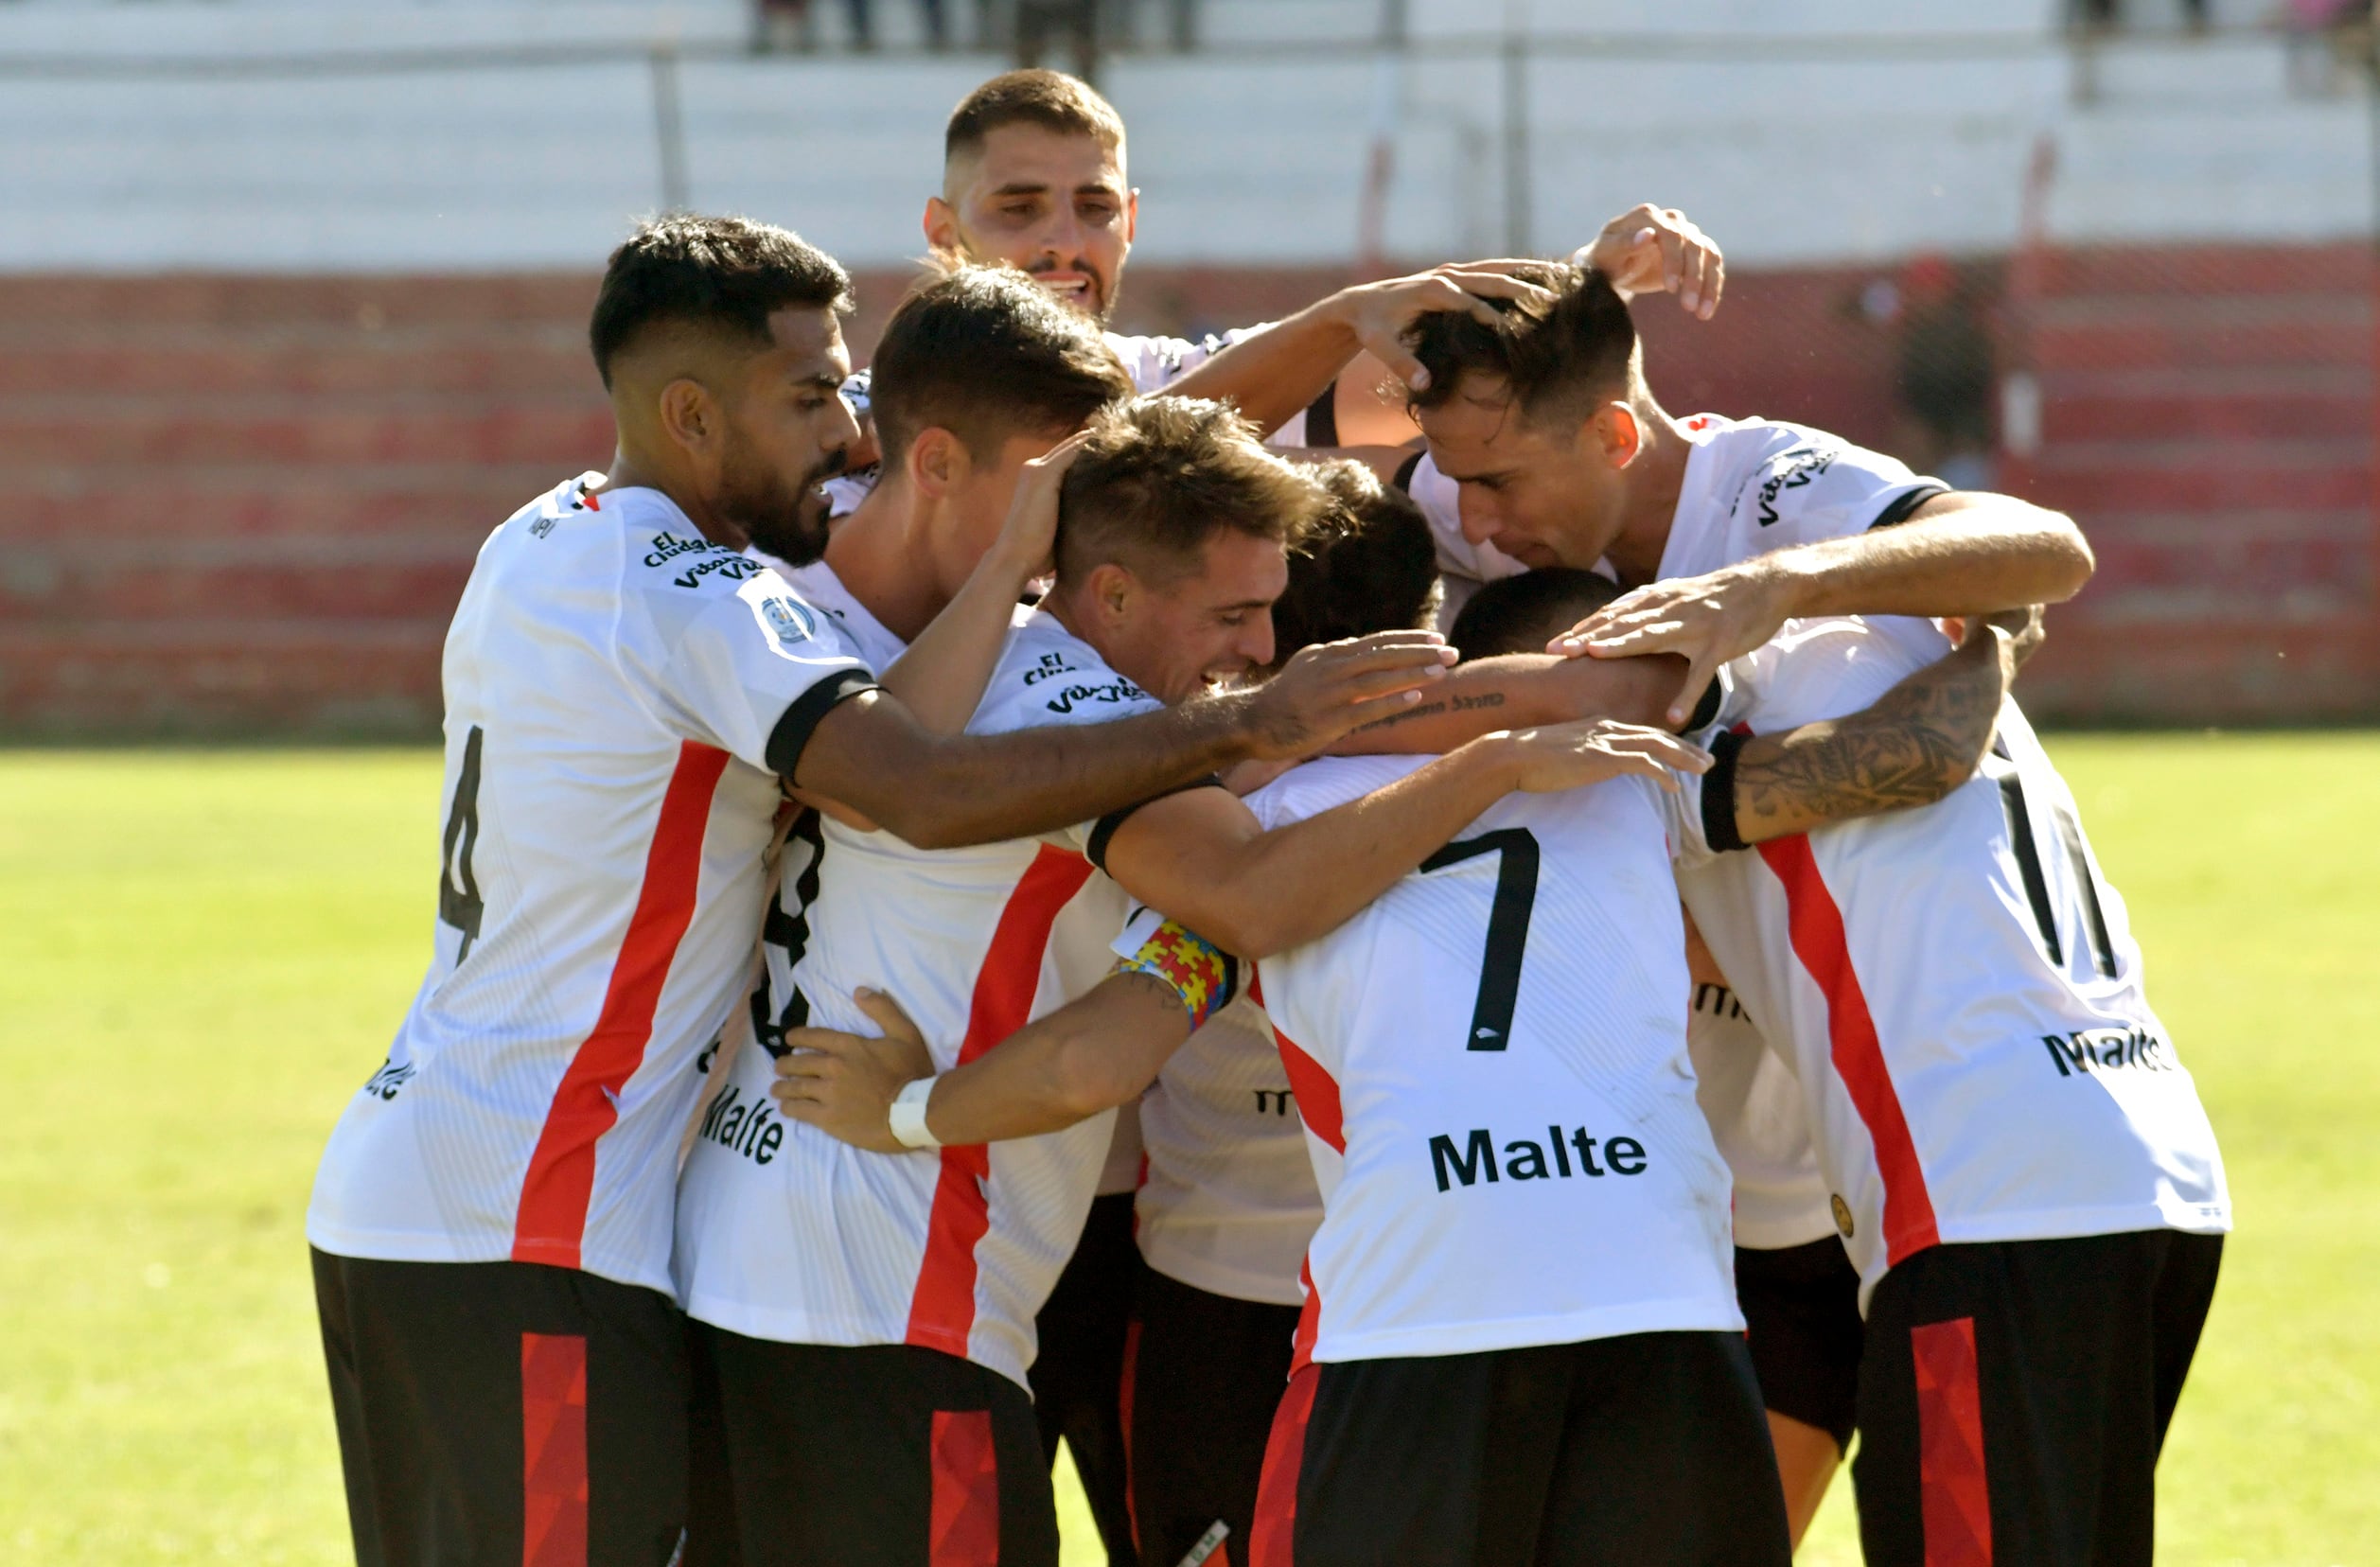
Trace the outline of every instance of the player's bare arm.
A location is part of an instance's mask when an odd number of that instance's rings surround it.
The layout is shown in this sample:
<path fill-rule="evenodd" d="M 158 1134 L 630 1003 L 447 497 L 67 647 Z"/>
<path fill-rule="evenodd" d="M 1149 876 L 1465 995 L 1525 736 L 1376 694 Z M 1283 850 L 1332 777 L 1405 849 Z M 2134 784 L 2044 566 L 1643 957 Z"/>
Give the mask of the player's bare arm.
<path fill-rule="evenodd" d="M 958 847 L 1056 831 L 1172 790 L 1243 759 L 1311 756 L 1391 705 L 1419 700 L 1419 688 L 1442 677 L 1448 651 L 1428 632 L 1391 632 L 1304 650 L 1263 687 L 1192 699 L 1168 710 L 1102 724 L 1031 729 L 993 735 L 936 735 L 896 698 L 873 690 L 842 701 L 821 717 L 798 757 L 771 759 L 799 790 L 847 806 L 920 848 Z"/>
<path fill-rule="evenodd" d="M 2010 497 L 1963 491 L 1935 496 L 1919 506 L 1905 522 L 1860 535 L 1776 550 L 1703 575 L 1650 584 L 1604 606 L 1549 645 L 1550 652 L 1609 659 L 1661 652 L 1685 655 L 1690 667 L 1669 705 L 1669 722 L 1681 724 L 1719 666 L 1769 642 L 1788 619 L 1833 614 L 1968 616 L 2062 602 L 2079 590 L 2095 568 L 2091 550 L 2071 519 Z"/>
<path fill-rule="evenodd" d="M 934 1080 L 925 1123 L 936 1141 L 955 1145 L 979 1144 L 1055 1132 L 1139 1096 L 1194 1028 L 1175 989 L 1143 973 L 1112 974 L 1076 1000 L 1031 1023 L 974 1062 Z M 924 1041 L 896 1000 L 863 991 L 857 1004 L 885 1033 L 876 1038 L 812 1028 L 788 1030 L 772 1092 L 785 1117 L 811 1124 L 847 1143 L 880 1153 L 905 1151 L 890 1127 L 890 1109 L 904 1086 L 934 1074 Z"/>
<path fill-rule="evenodd" d="M 2030 610 L 1969 621 L 1961 646 L 1939 661 L 1910 675 L 1863 712 L 1744 741 L 1735 754 L 1732 771 L 1734 822 L 1738 840 L 1747 845 L 1808 831 L 1834 822 L 1931 804 L 1969 778 L 1990 746 L 1999 713 L 2019 667 L 2040 640 L 2037 614 Z"/>
<path fill-rule="evenodd" d="M 1373 793 L 1304 820 L 1267 831 L 1242 800 L 1219 787 L 1187 791 L 1143 805 L 1119 825 L 1105 850 L 1105 869 L 1138 903 L 1162 912 L 1243 958 L 1260 959 L 1327 934 L 1411 872 L 1497 800 L 1515 790 L 1545 793 L 1632 771 L 1666 784 L 1670 767 L 1698 772 L 1709 766 L 1706 752 L 1661 731 L 1623 723 L 1593 721 L 1483 734 Z"/>
<path fill-rule="evenodd" d="M 1028 1025 L 976 1059 L 935 1078 L 925 1106 L 925 1125 L 938 1142 L 972 1144 L 1052 1132 L 1137 1098 L 1216 1001 L 1211 984 L 1195 998 L 1181 986 L 1140 972 L 1115 973 L 1082 997 Z M 818 1028 L 788 1030 L 773 1091 L 786 1114 L 865 1149 L 898 1151 L 886 1118 L 901 1088 L 929 1073 L 931 1057 L 894 998 L 860 992 L 855 999 L 886 1034 L 874 1039 Z M 1634 774 L 1674 790 L 1673 769 L 1699 773 L 1709 766 L 1706 753 L 1663 731 L 1596 720 L 1530 730 L 1494 738 L 1513 788 L 1544 793 Z M 1320 927 L 1297 940 L 1326 933 L 1391 886 L 1471 819 L 1466 815 L 1410 855 L 1372 865 L 1365 894 L 1353 900 L 1329 878 L 1353 885 L 1348 859 L 1315 859 L 1323 873 L 1308 896 L 1333 900 L 1329 915 L 1308 915 Z M 1333 830 L 1297 842 L 1282 830 L 1257 836 L 1290 841 L 1289 856 L 1315 850 L 1349 855 L 1363 835 L 1380 831 L 1381 810 L 1367 815 L 1338 807 Z M 1211 956 L 1217 948 L 1177 915 L 1167 924 Z M 1350 804 L 1379 807 L 1394 784 Z M 1136 813 L 1116 838 L 1155 810 L 1153 805 Z M 1196 795 L 1239 804 L 1210 788 Z"/>
<path fill-rule="evenodd" d="M 1535 654 L 1510 654 L 1462 663 L 1415 703 L 1373 719 L 1330 748 L 1334 754 L 1446 752 L 1492 731 L 1604 716 L 1626 724 L 1661 725 L 1685 661 L 1675 657 L 1599 662 Z"/>
<path fill-rule="evenodd" d="M 1425 273 L 1351 287 L 1233 344 L 1184 377 L 1171 388 L 1184 395 L 1232 400 L 1267 433 L 1325 393 L 1359 352 L 1370 352 L 1403 384 L 1419 391 L 1430 379 L 1405 341 L 1417 317 L 1431 311 L 1459 310 L 1493 326 L 1496 314 L 1485 300 L 1550 299 L 1543 290 L 1511 273 L 1509 262 L 1491 259 L 1441 266 Z M 1673 291 L 1684 308 L 1706 320 L 1717 309 L 1723 280 L 1723 259 L 1716 244 L 1679 212 L 1642 204 L 1614 218 L 1576 255 L 1580 264 L 1600 269 L 1625 293 Z"/>

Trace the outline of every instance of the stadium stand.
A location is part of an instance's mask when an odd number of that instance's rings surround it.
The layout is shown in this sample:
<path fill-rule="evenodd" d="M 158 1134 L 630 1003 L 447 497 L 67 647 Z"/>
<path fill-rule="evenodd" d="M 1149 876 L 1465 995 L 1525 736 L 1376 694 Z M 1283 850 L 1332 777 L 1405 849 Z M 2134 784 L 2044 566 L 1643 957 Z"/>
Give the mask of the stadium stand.
<path fill-rule="evenodd" d="M 2216 0 L 2205 38 L 2136 3 L 2140 27 L 2076 50 L 2048 1 L 1979 20 L 1954 0 L 1876 8 L 1827 0 L 1757 22 L 1720 0 L 1667 7 L 1656 36 L 1630 5 L 1539 6 L 1525 59 L 1501 46 L 1486 11 L 1447 0 L 1203 0 L 1195 54 L 1170 53 L 1158 7 L 1141 7 L 1145 51 L 1118 56 L 1102 79 L 1129 119 L 1145 211 L 1122 325 L 1190 332 L 1265 319 L 1353 274 L 1374 135 L 1392 145 L 1377 235 L 1380 263 L 1568 245 L 1606 213 L 1651 194 L 1687 208 L 1730 252 L 1730 305 L 1707 326 L 1651 313 L 1659 391 L 1672 409 L 1774 413 L 1903 450 L 1895 286 L 1914 255 L 1942 255 L 1977 284 L 1999 404 L 2037 411 L 2038 448 L 2000 427 L 1999 484 L 2074 512 L 2101 550 L 2102 571 L 2027 676 L 2036 713 L 2099 720 L 2229 722 L 2380 714 L 2371 103 L 2352 75 L 2309 86 L 2249 0 Z M 43 149 L 0 168 L 0 732 L 421 731 L 436 716 L 435 643 L 478 537 L 558 472 L 604 462 L 601 410 L 579 340 L 592 267 L 634 215 L 672 197 L 791 222 L 861 273 L 860 346 L 898 291 L 947 105 L 1000 62 L 988 52 L 915 53 L 916 7 L 880 4 L 874 57 L 747 56 L 743 0 L 508 0 L 478 6 L 24 0 L 0 8 L 0 144 Z M 2024 242 L 2027 160 L 2053 146 L 2034 248 Z M 1376 49 L 1384 18 L 1402 15 L 1407 54 Z M 843 9 L 816 7 L 831 49 Z"/>

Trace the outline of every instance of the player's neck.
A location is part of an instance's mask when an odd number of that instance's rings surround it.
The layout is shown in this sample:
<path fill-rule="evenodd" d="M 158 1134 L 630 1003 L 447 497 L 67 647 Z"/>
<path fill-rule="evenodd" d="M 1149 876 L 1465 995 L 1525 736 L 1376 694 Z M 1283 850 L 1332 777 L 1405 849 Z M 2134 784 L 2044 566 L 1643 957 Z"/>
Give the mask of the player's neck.
<path fill-rule="evenodd" d="M 846 519 L 832 531 L 823 557 L 846 590 L 887 629 L 905 643 L 914 641 L 948 603 L 929 566 L 925 510 L 914 491 L 899 477 L 888 472 Z"/>
<path fill-rule="evenodd" d="M 638 458 L 624 442 L 617 449 L 603 482 L 591 487 L 593 494 L 639 487 L 651 489 L 668 499 L 709 541 L 728 549 L 742 550 L 750 542 L 749 535 L 741 526 L 713 511 L 689 483 L 675 482 L 657 466 Z"/>
<path fill-rule="evenodd" d="M 1621 527 L 1606 555 L 1623 586 L 1632 588 L 1655 580 L 1666 546 L 1692 448 L 1678 423 L 1648 399 L 1637 412 L 1642 444 L 1627 470 L 1627 485 Z"/>

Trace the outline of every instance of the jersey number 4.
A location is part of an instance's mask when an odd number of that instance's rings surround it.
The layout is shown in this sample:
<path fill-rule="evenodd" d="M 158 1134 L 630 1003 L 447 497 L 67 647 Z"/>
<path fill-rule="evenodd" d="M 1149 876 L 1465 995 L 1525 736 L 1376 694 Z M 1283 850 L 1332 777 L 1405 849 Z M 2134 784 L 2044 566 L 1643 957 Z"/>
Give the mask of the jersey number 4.
<path fill-rule="evenodd" d="M 472 864 L 479 830 L 478 804 L 484 736 L 482 729 L 475 725 L 469 731 L 442 840 L 442 872 L 439 897 L 439 920 L 463 933 L 456 962 L 467 958 L 481 930 L 484 908 Z"/>
<path fill-rule="evenodd" d="M 1506 828 L 1449 843 L 1420 863 L 1422 873 L 1445 869 L 1489 854 L 1499 856 L 1498 873 L 1489 919 L 1479 983 L 1467 1045 L 1469 1050 L 1506 1050 L 1508 1042 L 1540 870 L 1540 845 L 1525 828 Z"/>

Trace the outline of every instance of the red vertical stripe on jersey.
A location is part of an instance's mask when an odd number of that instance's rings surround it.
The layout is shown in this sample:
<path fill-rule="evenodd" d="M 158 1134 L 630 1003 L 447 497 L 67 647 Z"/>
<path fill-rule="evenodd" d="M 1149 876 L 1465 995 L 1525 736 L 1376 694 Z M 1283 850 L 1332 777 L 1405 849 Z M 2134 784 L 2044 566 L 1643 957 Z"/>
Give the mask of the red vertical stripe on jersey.
<path fill-rule="evenodd" d="M 999 1559 L 999 1501 L 996 1460 L 989 1411 L 935 1411 L 932 1416 L 931 1445 L 932 1479 L 929 1567 L 996 1567 Z"/>
<path fill-rule="evenodd" d="M 586 1567 L 589 1550 L 586 1339 L 581 1335 L 521 1334 L 520 1381 L 524 1460 L 522 1567 Z"/>
<path fill-rule="evenodd" d="M 1907 1121 L 1885 1064 L 1874 1022 L 1851 960 L 1842 916 L 1824 881 L 1806 836 L 1797 835 L 1757 844 L 1758 853 L 1783 885 L 1788 904 L 1790 941 L 1795 953 L 1826 999 L 1831 1059 L 1869 1133 L 1885 1189 L 1884 1238 L 1889 1264 L 1940 1242 L 1936 1220 Z"/>
<path fill-rule="evenodd" d="M 1344 1157 L 1346 1150 L 1341 1101 L 1336 1080 L 1275 1024 L 1272 1029 L 1299 1115 L 1310 1131 Z M 1293 1378 L 1311 1364 L 1311 1353 L 1318 1334 L 1319 1293 L 1312 1276 L 1310 1258 L 1300 1264 L 1304 1300 L 1293 1340 Z M 1250 997 L 1262 1007 L 1261 991 L 1252 979 Z"/>
<path fill-rule="evenodd" d="M 1248 1549 L 1250 1567 L 1294 1567 L 1294 1527 L 1307 1430 L 1320 1373 L 1318 1366 L 1307 1365 L 1294 1375 L 1276 1412 L 1262 1465 Z"/>
<path fill-rule="evenodd" d="M 1990 1567 L 1993 1560 L 1989 1498 L 1981 1416 L 1977 1353 L 1973 1318 L 1916 1326 L 1911 1330 L 1920 1445 L 1919 1462 L 1925 1567 Z"/>
<path fill-rule="evenodd" d="M 1088 879 L 1092 867 L 1081 855 L 1043 845 L 1004 907 L 973 992 L 968 1028 L 957 1059 L 963 1065 L 1026 1024 L 1038 988 L 1043 958 L 1055 917 Z M 905 1342 L 965 1357 L 975 1315 L 976 1247 L 988 1229 L 988 1149 L 975 1145 L 944 1147 Z"/>
<path fill-rule="evenodd" d="M 555 1095 L 521 1187 L 511 1259 L 577 1269 L 595 1171 L 597 1142 L 617 1121 L 616 1093 L 641 1064 L 649 1042 L 658 1000 L 695 911 L 711 802 L 730 757 L 727 750 L 685 741 L 663 797 L 636 903 L 594 1028 L 574 1054 Z"/>

